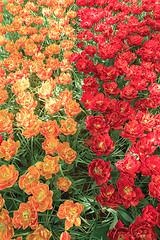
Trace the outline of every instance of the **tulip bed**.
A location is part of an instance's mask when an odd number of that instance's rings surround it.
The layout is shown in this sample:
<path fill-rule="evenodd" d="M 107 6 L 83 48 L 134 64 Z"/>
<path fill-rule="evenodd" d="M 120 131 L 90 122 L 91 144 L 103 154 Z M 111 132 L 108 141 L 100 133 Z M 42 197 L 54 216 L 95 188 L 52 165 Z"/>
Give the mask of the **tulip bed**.
<path fill-rule="evenodd" d="M 0 0 L 0 239 L 9 240 L 47 240 L 51 239 L 68 240 L 73 239 L 100 240 L 142 240 L 153 240 L 160 239 L 160 119 L 160 0 L 154 0 L 29 0 Z"/>

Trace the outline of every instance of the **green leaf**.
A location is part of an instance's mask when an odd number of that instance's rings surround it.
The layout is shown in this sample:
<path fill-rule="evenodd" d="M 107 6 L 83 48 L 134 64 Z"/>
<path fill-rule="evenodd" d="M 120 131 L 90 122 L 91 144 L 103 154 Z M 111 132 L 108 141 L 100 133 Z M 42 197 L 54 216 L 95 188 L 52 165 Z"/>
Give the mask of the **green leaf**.
<path fill-rule="evenodd" d="M 123 219 L 131 223 L 135 220 L 131 218 L 126 212 L 122 211 L 119 211 L 117 212 L 121 215 Z"/>

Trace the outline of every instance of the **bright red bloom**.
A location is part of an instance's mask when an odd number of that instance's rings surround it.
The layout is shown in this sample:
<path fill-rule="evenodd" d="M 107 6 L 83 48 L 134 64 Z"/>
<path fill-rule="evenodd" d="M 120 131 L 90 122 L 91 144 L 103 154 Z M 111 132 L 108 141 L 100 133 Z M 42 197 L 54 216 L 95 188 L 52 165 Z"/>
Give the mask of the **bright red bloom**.
<path fill-rule="evenodd" d="M 138 90 L 132 86 L 126 85 L 122 90 L 120 93 L 121 98 L 126 100 L 131 101 L 136 98 L 137 98 Z"/>
<path fill-rule="evenodd" d="M 135 111 L 131 106 L 129 102 L 126 102 L 122 100 L 118 101 L 117 100 L 116 109 L 116 113 L 123 118 L 127 119 L 125 120 L 130 120 L 134 119 L 135 115 Z"/>
<path fill-rule="evenodd" d="M 107 206 L 112 208 L 116 210 L 117 210 L 117 207 L 122 203 L 122 199 L 120 195 L 115 190 L 114 186 L 111 183 L 108 187 L 108 185 L 102 185 L 100 188 L 100 195 L 97 195 L 95 198 L 102 206 L 103 207 Z"/>
<path fill-rule="evenodd" d="M 157 219 L 156 223 L 159 228 L 160 228 L 160 202 L 156 208 L 157 214 Z"/>
<path fill-rule="evenodd" d="M 118 88 L 117 87 L 117 83 L 113 82 L 107 82 L 103 84 L 103 87 L 105 91 L 106 96 L 107 95 L 114 95 L 115 96 L 119 94 L 120 93 L 120 89 Z"/>
<path fill-rule="evenodd" d="M 155 126 L 155 118 L 153 114 L 149 114 L 149 112 L 143 113 L 145 112 L 139 111 L 138 111 L 136 116 L 135 119 L 136 120 L 143 126 L 144 131 L 148 131 L 148 132 L 152 131 L 152 130 Z"/>
<path fill-rule="evenodd" d="M 97 185 L 100 185 L 102 183 L 106 184 L 109 182 L 107 181 L 111 179 L 110 171 L 111 172 L 113 168 L 108 167 L 110 166 L 110 161 L 108 162 L 103 161 L 105 160 L 99 159 L 95 159 L 88 165 L 89 175 L 90 177 L 94 177 L 94 179 Z"/>
<path fill-rule="evenodd" d="M 115 81 L 117 76 L 118 76 L 118 70 L 113 66 L 109 67 L 105 67 L 103 64 L 97 63 L 98 64 L 94 66 L 93 73 L 95 73 L 94 77 L 98 77 L 97 78 L 102 80 L 106 82 L 111 81 Z"/>
<path fill-rule="evenodd" d="M 135 223 L 132 223 L 129 227 L 130 239 L 133 240 L 137 239 L 144 240 L 142 239 L 153 240 L 157 240 L 157 233 L 155 232 L 150 224 L 144 220 L 143 219 L 141 216 L 137 216 L 135 220 Z"/>
<path fill-rule="evenodd" d="M 108 231 L 107 236 L 110 240 L 121 240 L 119 239 L 125 240 L 129 240 L 129 232 L 128 228 L 124 226 L 124 224 L 120 221 L 122 220 L 118 220 L 118 221 L 115 226 L 116 227 Z"/>
<path fill-rule="evenodd" d="M 90 115 L 89 114 L 86 118 L 86 123 L 85 123 L 87 130 L 90 130 L 90 132 L 93 136 L 97 136 L 95 135 L 102 133 L 100 134 L 108 132 L 109 128 L 106 124 L 104 120 L 103 119 L 103 115 L 94 116 Z"/>
<path fill-rule="evenodd" d="M 103 93 L 98 93 L 100 94 L 96 94 L 93 98 L 90 104 L 90 108 L 91 110 L 100 111 L 101 113 L 105 113 L 106 110 L 109 104 L 108 102 L 108 98 L 105 97 Z"/>
<path fill-rule="evenodd" d="M 99 87 L 101 86 L 97 84 L 97 79 L 93 78 L 90 76 L 89 75 L 86 79 L 85 77 L 83 81 L 84 83 L 82 87 L 82 89 L 91 94 L 92 94 L 96 95 L 98 92 L 98 87 Z"/>
<path fill-rule="evenodd" d="M 131 35 L 129 36 L 127 41 L 129 45 L 133 46 L 137 46 L 141 45 L 141 44 L 143 40 L 143 36 L 139 35 Z"/>
<path fill-rule="evenodd" d="M 137 160 L 136 156 L 132 156 L 129 151 L 125 154 L 125 156 L 124 160 L 121 160 L 114 164 L 117 168 L 118 170 L 124 174 L 129 175 L 129 177 L 135 178 L 137 177 L 135 173 L 139 172 L 140 170 L 141 162 Z"/>
<path fill-rule="evenodd" d="M 145 136 L 143 127 L 138 121 L 134 120 L 131 121 L 130 120 L 127 124 L 126 122 L 124 129 L 122 133 L 120 133 L 120 136 L 124 138 L 129 138 L 130 141 L 136 141 L 136 138 L 141 138 Z"/>
<path fill-rule="evenodd" d="M 100 134 L 91 138 L 91 145 L 90 149 L 94 152 L 95 152 L 96 156 L 109 155 L 114 149 L 115 141 L 114 143 L 107 132 L 106 134 L 100 135 Z"/>
<path fill-rule="evenodd" d="M 86 75 L 88 75 L 91 71 L 92 73 L 93 66 L 94 66 L 92 61 L 87 59 L 81 59 L 83 58 L 79 59 L 77 63 L 75 64 L 78 70 L 78 72 L 82 72 Z"/>
<path fill-rule="evenodd" d="M 92 26 L 92 21 L 88 20 L 84 20 L 86 21 L 81 21 L 79 25 L 80 27 L 86 29 L 90 29 Z"/>
<path fill-rule="evenodd" d="M 98 53 L 97 52 L 97 50 L 95 46 L 89 45 L 84 48 L 86 53 L 89 54 L 90 57 L 94 57 L 94 54 Z"/>
<path fill-rule="evenodd" d="M 108 127 L 109 126 L 111 128 L 119 130 L 123 129 L 123 124 L 125 123 L 126 119 L 121 117 L 118 113 L 113 112 L 113 113 L 110 114 L 105 116 L 105 120 Z"/>
<path fill-rule="evenodd" d="M 142 193 L 141 189 L 135 186 L 134 185 L 134 179 L 132 178 L 127 178 L 125 175 L 124 178 L 120 177 L 117 182 L 116 184 L 117 186 L 118 192 L 122 198 L 123 200 L 123 204 L 125 208 L 127 208 L 131 206 L 131 205 L 135 207 L 136 206 L 139 204 L 139 200 L 141 200 L 146 196 Z"/>
<path fill-rule="evenodd" d="M 157 126 L 153 131 L 155 137 L 154 144 L 155 145 L 156 145 L 160 146 L 160 126 Z"/>
<path fill-rule="evenodd" d="M 133 142 L 131 148 L 128 150 L 131 152 L 139 155 L 140 160 L 142 161 L 148 156 L 152 154 L 153 154 L 157 147 L 155 146 L 154 145 L 155 137 L 153 132 L 148 133 L 145 137 L 141 138 L 138 142 Z"/>
<path fill-rule="evenodd" d="M 0 134 L 0 146 L 3 141 L 3 138 Z"/>
<path fill-rule="evenodd" d="M 160 175 L 160 157 L 157 155 L 152 155 L 152 156 L 145 158 L 145 159 L 142 163 L 140 169 L 142 173 L 143 176 L 154 175 Z"/>
<path fill-rule="evenodd" d="M 93 39 L 94 35 L 91 31 L 87 30 L 86 31 L 82 32 L 84 31 L 79 32 L 77 36 L 77 40 L 78 39 L 82 41 L 88 41 Z"/>
<path fill-rule="evenodd" d="M 151 178 L 151 182 L 148 184 L 149 188 L 149 195 L 154 198 L 156 197 L 159 202 L 160 200 L 160 175 L 152 175 Z"/>
<path fill-rule="evenodd" d="M 155 226 L 157 222 L 157 214 L 156 210 L 153 206 L 148 204 L 142 211 L 142 215 L 143 213 L 142 217 L 144 221 L 146 221 L 153 226 Z"/>
<path fill-rule="evenodd" d="M 98 50 L 99 54 L 97 54 L 98 56 L 104 60 L 111 59 L 113 59 L 120 50 L 121 52 L 121 46 L 118 42 L 118 39 L 117 42 L 110 44 L 112 43 L 107 44 L 109 43 L 100 43 L 98 46 Z"/>

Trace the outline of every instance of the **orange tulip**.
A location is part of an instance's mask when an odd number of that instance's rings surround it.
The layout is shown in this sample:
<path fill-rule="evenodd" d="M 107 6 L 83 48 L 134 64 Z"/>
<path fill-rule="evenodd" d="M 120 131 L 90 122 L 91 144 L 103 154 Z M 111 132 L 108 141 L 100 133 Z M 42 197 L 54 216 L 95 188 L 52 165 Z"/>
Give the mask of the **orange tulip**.
<path fill-rule="evenodd" d="M 41 134 L 45 136 L 46 138 L 51 137 L 55 137 L 59 136 L 61 132 L 56 120 L 53 121 L 49 120 L 45 123 L 44 121 L 42 124 Z"/>
<path fill-rule="evenodd" d="M 73 36 L 74 32 L 74 30 L 71 26 L 67 25 L 65 26 L 64 27 L 62 31 L 62 33 L 63 33 L 69 37 L 71 38 Z"/>
<path fill-rule="evenodd" d="M 75 18 L 77 16 L 77 12 L 72 10 L 71 10 L 67 12 L 67 16 L 70 18 Z"/>
<path fill-rule="evenodd" d="M 52 56 L 54 54 L 59 54 L 61 50 L 60 46 L 54 43 L 55 44 L 51 44 L 47 47 L 45 47 L 45 49 L 44 54 L 48 56 L 51 55 Z"/>
<path fill-rule="evenodd" d="M 44 20 L 45 19 L 41 16 L 36 16 L 34 19 L 34 23 L 38 25 L 39 25 L 43 24 Z"/>
<path fill-rule="evenodd" d="M 28 110 L 32 110 L 33 111 L 37 105 L 37 100 L 36 102 L 33 98 L 34 94 L 30 94 L 29 92 L 21 92 L 17 95 L 19 96 L 16 98 L 17 103 L 21 105 L 23 106 L 21 107 L 28 109 Z"/>
<path fill-rule="evenodd" d="M 80 226 L 81 225 L 81 221 L 79 217 L 80 213 L 83 211 L 84 207 L 83 205 L 78 203 L 78 202 L 74 204 L 73 201 L 68 200 L 63 203 L 65 204 L 61 204 L 58 211 L 57 216 L 61 219 L 66 219 L 65 224 L 65 229 L 66 231 L 73 226 L 74 223 L 76 226 Z"/>
<path fill-rule="evenodd" d="M 34 111 L 33 111 L 23 108 L 22 107 L 16 115 L 16 119 L 19 123 L 18 122 L 18 126 L 23 127 L 21 126 L 30 127 L 30 123 L 33 122 L 35 122 L 37 118 L 37 115 L 34 115 Z"/>
<path fill-rule="evenodd" d="M 2 211 L 0 213 L 0 227 L 1 225 L 0 234 L 0 239 L 9 240 L 13 237 L 14 233 L 13 224 L 12 225 L 12 220 L 9 215 L 9 213 L 6 209 L 2 209 Z"/>
<path fill-rule="evenodd" d="M 76 1 L 74 0 L 61 0 L 60 2 L 60 6 L 64 7 L 65 8 L 69 7 L 71 5 Z"/>
<path fill-rule="evenodd" d="M 32 138 L 31 137 L 36 135 L 40 133 L 41 129 L 42 121 L 40 120 L 36 120 L 38 121 L 30 121 L 30 122 L 29 126 L 25 127 L 26 129 L 22 131 L 22 135 L 28 138 Z"/>
<path fill-rule="evenodd" d="M 28 173 L 24 175 L 21 176 L 19 180 L 19 187 L 22 189 L 26 189 L 24 190 L 26 194 L 30 195 L 31 193 L 31 189 L 38 184 L 38 183 L 40 176 L 40 172 L 38 168 L 34 166 L 30 166 L 28 169 Z"/>
<path fill-rule="evenodd" d="M 59 77 L 58 75 L 55 79 L 58 84 L 62 84 L 65 85 L 69 84 L 72 80 L 71 75 L 70 73 L 64 73 L 62 72 Z"/>
<path fill-rule="evenodd" d="M 36 210 L 34 206 L 29 202 L 25 203 L 21 203 L 18 210 L 13 213 L 13 221 L 14 227 L 19 229 L 21 226 L 24 229 L 26 229 L 28 226 L 32 228 L 32 229 L 36 229 L 38 226 L 38 215 Z"/>
<path fill-rule="evenodd" d="M 66 106 L 64 105 L 70 100 L 72 100 L 72 92 L 70 92 L 67 88 L 66 90 L 60 93 L 59 92 L 58 98 L 61 102 L 62 106 Z"/>
<path fill-rule="evenodd" d="M 6 161 L 9 161 L 13 156 L 13 155 L 17 154 L 18 148 L 20 147 L 20 143 L 19 141 L 15 142 L 10 138 L 6 141 L 2 141 L 1 145 L 0 146 L 0 158 L 5 158 Z"/>
<path fill-rule="evenodd" d="M 58 28 L 57 27 L 53 27 L 49 29 L 48 34 L 49 38 L 52 40 L 60 40 L 61 39 L 60 34 L 60 32 Z"/>
<path fill-rule="evenodd" d="M 58 111 L 60 110 L 61 106 L 61 101 L 55 98 L 52 98 L 48 99 L 45 105 L 45 108 L 48 112 L 48 114 L 53 114 Z"/>
<path fill-rule="evenodd" d="M 73 48 L 74 44 L 74 42 L 70 40 L 64 40 L 62 41 L 61 42 L 61 47 L 65 50 L 71 50 Z M 65 33 L 66 35 L 67 30 L 66 28 L 66 32 L 64 29 Z M 70 35 L 72 36 L 72 34 L 73 36 L 72 31 Z M 70 29 L 70 31 L 71 31 L 71 30 Z"/>
<path fill-rule="evenodd" d="M 76 115 L 81 112 L 80 106 L 79 103 L 75 102 L 77 101 L 71 100 L 67 102 L 65 106 L 65 113 L 66 113 L 68 117 L 72 117 L 72 116 Z"/>
<path fill-rule="evenodd" d="M 76 151 L 75 151 L 72 149 L 70 147 L 68 142 L 63 142 L 65 143 L 59 143 L 57 148 L 57 152 L 60 158 L 60 159 L 65 160 L 65 161 L 67 164 L 71 164 L 75 159 L 77 154 Z"/>
<path fill-rule="evenodd" d="M 46 67 L 51 68 L 53 70 L 57 70 L 59 68 L 60 64 L 60 62 L 58 58 L 52 58 L 50 55 L 48 59 L 46 59 L 47 64 Z"/>
<path fill-rule="evenodd" d="M 12 118 L 14 118 L 14 115 L 11 113 L 9 113 L 5 110 L 1 110 L 0 113 L 0 133 L 7 132 L 9 134 L 11 134 L 13 131 L 12 122 L 13 122 Z"/>
<path fill-rule="evenodd" d="M 50 231 L 42 226 L 43 225 L 38 225 L 38 228 L 32 233 L 28 235 L 27 234 L 26 240 L 37 240 L 35 239 L 39 240 L 37 239 L 42 240 L 49 240 L 52 235 Z"/>
<path fill-rule="evenodd" d="M 70 240 L 71 238 L 70 234 L 69 233 L 65 231 L 65 232 L 62 233 L 60 237 L 60 240 Z"/>
<path fill-rule="evenodd" d="M 29 202 L 31 202 L 34 206 L 38 212 L 46 212 L 44 211 L 49 210 L 53 208 L 52 204 L 53 200 L 52 199 L 53 193 L 49 188 L 47 184 L 39 183 L 39 184 L 32 188 L 31 191 L 31 192 L 33 196 L 29 197 Z"/>
<path fill-rule="evenodd" d="M 15 169 L 14 165 L 8 165 L 10 166 L 2 165 L 0 168 L 0 190 L 4 190 L 3 189 L 12 187 L 17 180 L 18 178 L 19 172 Z"/>
<path fill-rule="evenodd" d="M 58 186 L 60 190 L 62 190 L 66 192 L 68 191 L 70 186 L 71 186 L 72 182 L 69 180 L 65 178 L 61 177 L 58 179 L 57 186 Z"/>
<path fill-rule="evenodd" d="M 3 199 L 1 193 L 0 195 L 0 209 L 4 206 L 5 200 Z"/>
<path fill-rule="evenodd" d="M 38 93 L 41 99 L 42 98 L 43 99 L 51 97 L 53 94 L 53 89 L 51 84 L 49 83 L 51 82 L 46 82 L 48 81 L 44 82 L 43 81 L 41 88 L 38 89 Z"/>
<path fill-rule="evenodd" d="M 0 89 L 0 105 L 2 105 L 6 102 L 4 101 L 7 100 L 8 96 L 7 91 L 5 90 Z"/>
<path fill-rule="evenodd" d="M 44 179 L 48 179 L 52 178 L 52 174 L 57 174 L 55 173 L 59 172 L 60 168 L 59 170 L 59 163 L 58 165 L 59 158 L 58 156 L 54 157 L 52 157 L 48 155 L 43 159 L 43 162 L 38 162 L 36 163 L 36 167 L 40 170 L 40 174 L 46 178 Z"/>
<path fill-rule="evenodd" d="M 69 134 L 73 135 L 75 134 L 77 130 L 76 125 L 77 127 L 77 122 L 76 122 L 71 118 L 66 119 L 68 120 L 62 120 L 60 121 L 61 125 L 61 129 L 60 129 L 63 134 L 65 135 L 69 135 Z"/>
<path fill-rule="evenodd" d="M 23 240 L 22 237 L 16 237 L 18 238 L 14 238 L 13 240 Z"/>
<path fill-rule="evenodd" d="M 64 72 L 69 71 L 70 71 L 71 68 L 72 70 L 72 65 L 70 65 L 70 63 L 69 59 L 66 59 L 66 58 L 62 60 L 60 64 L 60 70 Z"/>
<path fill-rule="evenodd" d="M 56 150 L 57 150 L 59 142 L 58 138 L 52 137 L 46 139 L 45 140 L 42 144 L 42 149 L 45 150 L 46 154 L 50 154 L 54 155 Z"/>

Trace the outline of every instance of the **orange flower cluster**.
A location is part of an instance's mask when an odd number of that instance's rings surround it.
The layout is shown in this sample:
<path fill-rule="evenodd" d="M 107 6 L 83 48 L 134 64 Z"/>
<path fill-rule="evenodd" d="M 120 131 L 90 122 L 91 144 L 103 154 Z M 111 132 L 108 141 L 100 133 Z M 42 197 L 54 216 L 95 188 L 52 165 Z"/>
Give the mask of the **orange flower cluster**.
<path fill-rule="evenodd" d="M 53 193 L 47 184 L 41 182 L 41 177 L 46 180 L 51 179 L 53 174 L 59 173 L 61 169 L 59 165 L 63 160 L 66 164 L 70 164 L 75 160 L 77 153 L 70 146 L 69 142 L 62 142 L 63 137 L 76 134 L 77 128 L 77 123 L 73 120 L 74 116 L 81 112 L 80 105 L 73 99 L 72 94 L 66 87 L 72 82 L 71 66 L 69 58 L 72 53 L 76 38 L 74 34 L 74 29 L 71 25 L 73 20 L 77 14 L 74 10 L 65 10 L 76 1 L 74 0 L 33 0 L 29 1 L 19 0 L 7 0 L 5 4 L 0 0 L 0 22 L 3 21 L 3 6 L 12 18 L 12 21 L 4 26 L 0 23 L 0 45 L 6 57 L 0 63 L 0 104 L 4 108 L 0 112 L 0 158 L 4 161 L 9 161 L 20 151 L 21 143 L 17 140 L 12 140 L 18 136 L 15 131 L 21 131 L 24 138 L 31 138 L 40 134 L 45 138 L 41 145 L 46 155 L 42 161 L 34 162 L 34 166 L 30 166 L 19 178 L 18 184 L 19 188 L 29 195 L 27 203 L 21 203 L 18 210 L 14 211 L 12 220 L 7 210 L 2 209 L 5 201 L 0 194 L 0 223 L 3 227 L 0 230 L 0 239 L 4 239 L 8 240 L 13 239 L 14 233 L 14 228 L 20 228 L 25 229 L 29 227 L 35 231 L 27 236 L 26 240 L 38 239 L 45 240 L 49 240 L 52 234 L 46 229 L 42 225 L 38 225 L 38 212 L 44 212 L 53 208 L 52 203 Z M 13 165 L 2 165 L 0 168 L 0 190 L 13 187 L 18 179 L 19 173 Z M 69 220 L 70 227 L 74 224 L 79 226 L 80 222 L 78 217 L 83 207 L 77 203 L 74 207 L 76 212 Z M 72 183 L 69 179 L 60 177 L 57 183 L 59 190 L 68 191 Z M 60 111 L 63 118 L 61 121 L 52 120 L 52 115 Z M 14 114 L 7 109 L 13 109 L 8 107 L 14 98 L 16 106 L 14 110 Z M 63 232 L 59 239 L 70 239 L 70 235 L 66 232 Z M 8 39 L 9 34 L 13 34 L 14 38 Z M 14 240 L 22 240 L 22 237 L 18 237 Z M 47 117 L 42 116 L 43 112 Z M 61 91 L 58 90 L 62 87 Z"/>

